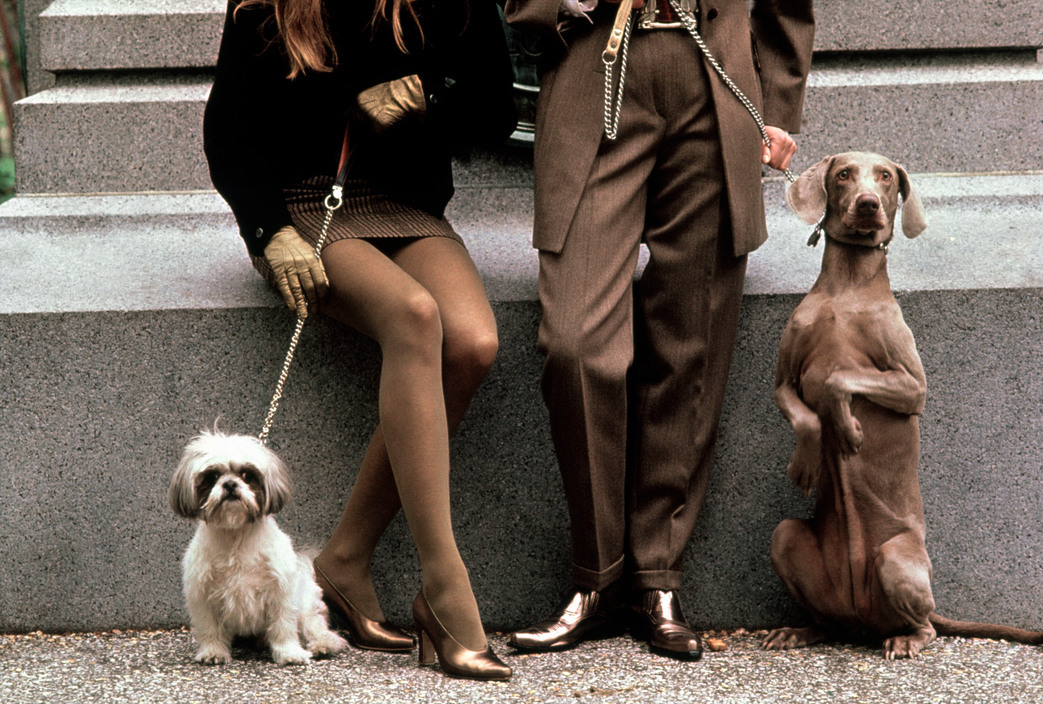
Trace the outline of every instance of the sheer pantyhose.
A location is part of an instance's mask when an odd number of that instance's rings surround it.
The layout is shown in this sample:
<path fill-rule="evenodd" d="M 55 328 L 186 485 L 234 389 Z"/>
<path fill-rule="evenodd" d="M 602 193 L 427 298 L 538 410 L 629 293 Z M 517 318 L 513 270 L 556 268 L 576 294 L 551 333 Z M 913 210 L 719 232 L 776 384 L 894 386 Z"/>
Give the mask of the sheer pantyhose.
<path fill-rule="evenodd" d="M 352 491 L 337 527 L 316 562 L 361 613 L 378 621 L 383 618 L 370 575 L 370 562 L 376 545 L 401 506 L 421 559 L 424 592 L 437 616 L 459 642 L 472 650 L 484 649 L 486 640 L 465 567 L 458 551 L 451 524 L 449 493 L 449 437 L 459 424 L 477 388 L 493 363 L 498 345 L 494 318 L 478 273 L 466 250 L 454 240 L 432 236 L 392 247 L 386 254 L 362 239 L 339 240 L 326 248 L 322 256 L 331 289 L 321 311 L 356 328 L 380 344 L 383 358 L 379 387 L 379 424 L 371 440 Z"/>

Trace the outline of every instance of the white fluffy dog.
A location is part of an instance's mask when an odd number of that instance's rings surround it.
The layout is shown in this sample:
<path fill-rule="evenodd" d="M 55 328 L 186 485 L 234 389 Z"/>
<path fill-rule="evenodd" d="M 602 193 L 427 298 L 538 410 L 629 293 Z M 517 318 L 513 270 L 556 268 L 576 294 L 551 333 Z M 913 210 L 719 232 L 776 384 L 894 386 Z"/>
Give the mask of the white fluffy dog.
<path fill-rule="evenodd" d="M 312 656 L 340 652 L 348 643 L 329 629 L 326 610 L 309 558 L 295 552 L 290 539 L 277 525 L 272 515 L 280 510 L 289 497 L 290 488 L 286 468 L 275 454 L 254 437 L 205 431 L 189 443 L 174 474 L 169 493 L 171 508 L 179 515 L 201 521 L 183 559 L 183 585 L 194 638 L 199 645 L 195 661 L 216 665 L 231 661 L 230 645 L 235 636 L 265 636 L 274 661 L 279 665 L 306 663 Z"/>

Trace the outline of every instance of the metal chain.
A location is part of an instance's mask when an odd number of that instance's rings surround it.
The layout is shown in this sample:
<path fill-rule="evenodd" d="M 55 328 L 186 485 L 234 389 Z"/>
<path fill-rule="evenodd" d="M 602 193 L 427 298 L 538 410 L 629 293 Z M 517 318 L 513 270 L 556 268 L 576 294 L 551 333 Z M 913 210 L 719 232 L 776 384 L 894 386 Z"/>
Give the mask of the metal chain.
<path fill-rule="evenodd" d="M 628 57 L 629 41 L 633 23 L 633 12 L 628 18 L 624 29 L 620 62 L 620 77 L 614 105 L 612 92 L 613 82 L 612 69 L 615 62 L 615 55 L 610 60 L 603 55 L 602 59 L 605 66 L 605 110 L 604 114 L 605 126 L 605 137 L 610 140 L 615 140 L 618 133 Z"/>
<path fill-rule="evenodd" d="M 725 72 L 720 64 L 709 50 L 698 30 L 697 22 L 691 13 L 682 11 L 677 0 L 668 0 L 677 14 L 686 29 L 696 42 L 708 62 L 726 85 L 751 115 L 756 123 L 765 146 L 771 147 L 771 140 L 767 133 L 764 120 L 751 101 Z M 785 169 L 784 174 L 789 182 L 794 182 L 798 179 L 789 169 Z"/>
<path fill-rule="evenodd" d="M 296 325 L 291 340 L 263 426 L 258 436 L 261 443 L 266 445 L 269 433 L 282 396 L 282 392 L 290 369 L 306 318 L 298 315 Z M 316 256 L 321 258 L 321 252 L 334 212 L 342 206 L 343 187 L 336 183 L 332 188 L 331 193 L 324 199 L 324 204 L 327 210 L 320 235 L 314 250 Z"/>

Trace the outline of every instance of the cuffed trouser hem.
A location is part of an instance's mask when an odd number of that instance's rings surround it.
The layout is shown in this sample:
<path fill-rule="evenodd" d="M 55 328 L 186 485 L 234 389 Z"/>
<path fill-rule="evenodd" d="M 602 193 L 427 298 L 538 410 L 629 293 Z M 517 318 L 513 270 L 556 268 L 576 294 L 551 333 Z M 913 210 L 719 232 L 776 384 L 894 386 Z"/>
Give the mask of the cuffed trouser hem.
<path fill-rule="evenodd" d="M 624 559 L 621 557 L 607 569 L 600 571 L 596 571 L 585 568 L 573 563 L 573 579 L 576 587 L 584 590 L 603 591 L 621 578 L 624 570 Z"/>
<path fill-rule="evenodd" d="M 666 570 L 649 570 L 647 571 L 637 571 L 631 575 L 631 587 L 637 591 L 654 590 L 671 591 L 680 590 L 683 579 L 682 571 Z"/>

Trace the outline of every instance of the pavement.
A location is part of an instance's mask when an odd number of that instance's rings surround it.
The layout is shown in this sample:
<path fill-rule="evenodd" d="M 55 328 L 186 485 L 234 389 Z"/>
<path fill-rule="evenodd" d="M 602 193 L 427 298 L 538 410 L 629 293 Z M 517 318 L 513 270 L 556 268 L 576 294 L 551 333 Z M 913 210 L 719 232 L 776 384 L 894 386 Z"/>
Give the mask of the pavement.
<path fill-rule="evenodd" d="M 1043 702 L 1043 649 L 997 641 L 940 637 L 917 660 L 886 661 L 877 647 L 833 643 L 785 652 L 766 652 L 758 646 L 765 632 L 705 632 L 722 650 L 707 653 L 699 662 L 680 662 L 656 656 L 626 636 L 585 643 L 564 653 L 525 655 L 510 651 L 502 634 L 490 634 L 491 645 L 514 669 L 514 678 L 503 684 L 448 679 L 436 668 L 419 667 L 415 657 L 353 650 L 303 666 L 277 668 L 264 650 L 236 647 L 233 664 L 206 667 L 192 662 L 192 634 L 182 629 L 159 631 L 117 631 L 98 633 L 0 635 L 0 703 L 75 702 L 293 703 L 300 702 L 418 703 L 573 702 L 605 704 L 830 702 L 875 703 Z"/>

